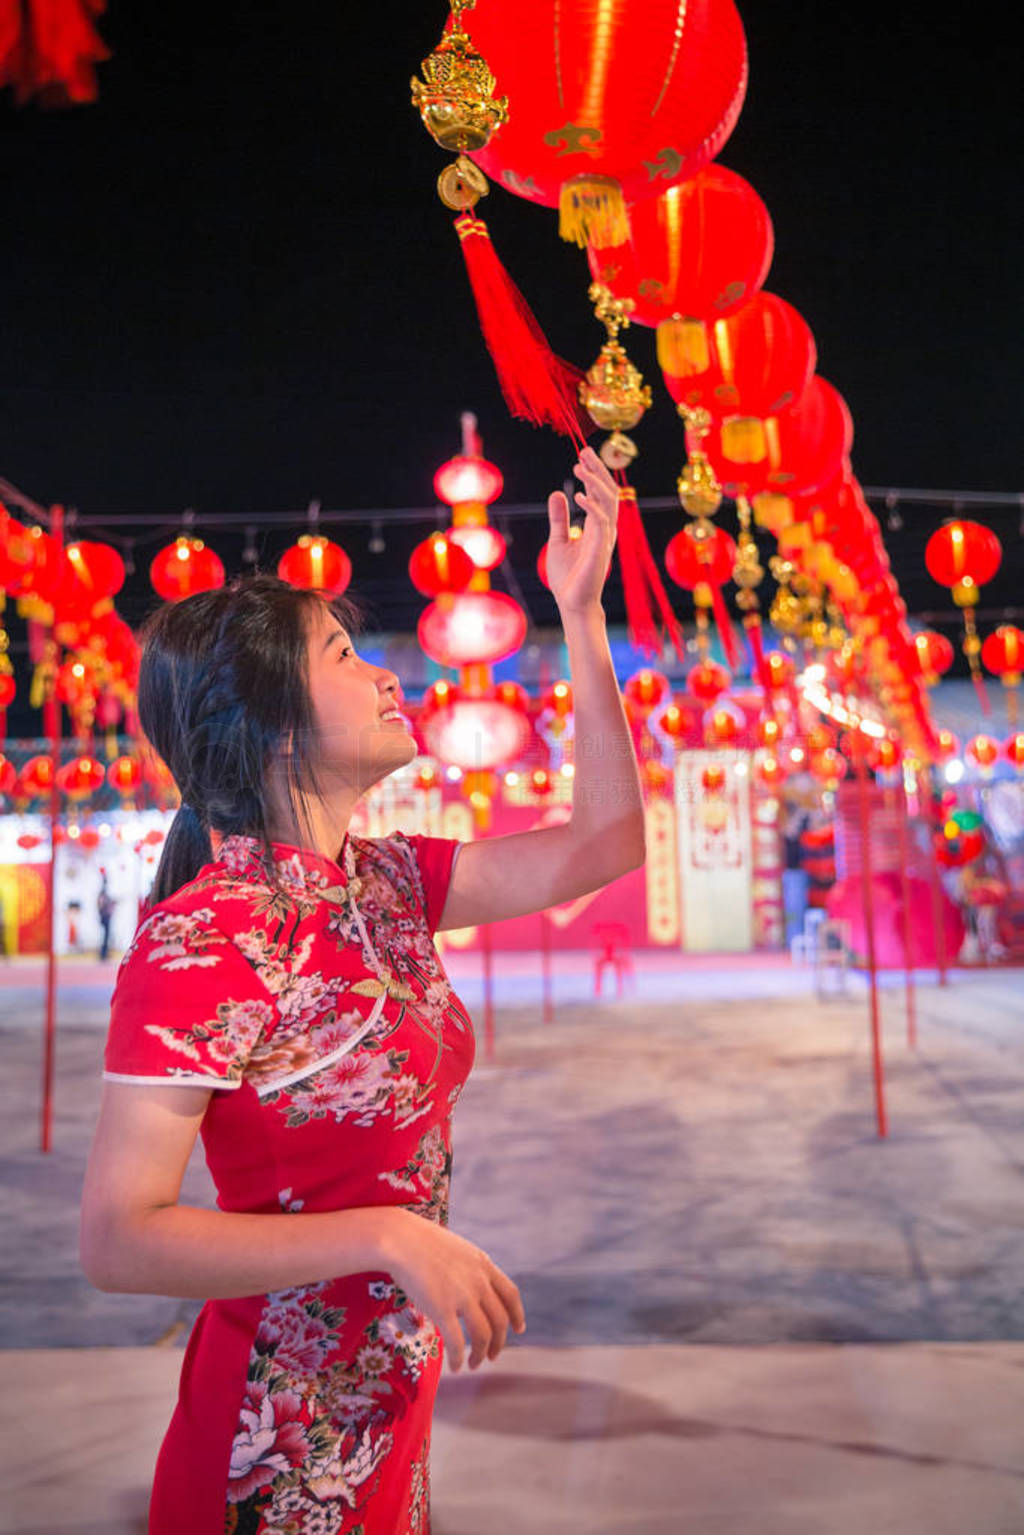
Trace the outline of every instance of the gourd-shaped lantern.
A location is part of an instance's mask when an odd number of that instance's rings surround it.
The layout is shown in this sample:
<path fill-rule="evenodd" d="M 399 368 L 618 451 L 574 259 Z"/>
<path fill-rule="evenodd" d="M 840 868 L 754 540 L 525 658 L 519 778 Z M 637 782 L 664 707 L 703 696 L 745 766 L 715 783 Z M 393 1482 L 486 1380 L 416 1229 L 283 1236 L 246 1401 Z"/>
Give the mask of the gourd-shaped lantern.
<path fill-rule="evenodd" d="M 1002 547 L 996 535 L 983 525 L 965 519 L 955 519 L 945 524 L 929 537 L 925 550 L 925 563 L 930 575 L 938 584 L 950 587 L 954 602 L 962 609 L 965 631 L 963 649 L 968 661 L 972 678 L 984 711 L 990 712 L 979 663 L 982 643 L 977 631 L 973 610 L 979 602 L 981 587 L 994 577 L 1001 563 Z"/>
<path fill-rule="evenodd" d="M 1000 626 L 984 640 L 981 650 L 981 660 L 988 670 L 1000 678 L 1006 690 L 1007 711 L 1011 726 L 1016 727 L 1018 719 L 1018 691 L 1024 666 L 1024 633 L 1016 626 L 1007 624 Z"/>
<path fill-rule="evenodd" d="M 150 580 L 158 595 L 166 601 L 175 602 L 197 593 L 222 588 L 226 578 L 224 565 L 214 551 L 208 548 L 202 539 L 183 534 L 157 554 L 150 566 Z"/>
<path fill-rule="evenodd" d="M 304 534 L 281 555 L 277 568 L 278 577 L 297 588 L 328 592 L 335 595 L 343 593 L 351 582 L 352 566 L 350 558 L 341 546 L 319 534 Z"/>
<path fill-rule="evenodd" d="M 625 207 L 691 178 L 717 155 L 738 119 L 746 85 L 747 59 L 742 24 L 732 0 L 612 0 L 518 0 L 513 17 L 498 4 L 479 5 L 472 17 L 473 42 L 485 56 L 511 106 L 509 119 L 484 148 L 470 154 L 477 165 L 512 194 L 560 210 L 560 234 L 580 245 L 621 245 L 629 234 Z"/>

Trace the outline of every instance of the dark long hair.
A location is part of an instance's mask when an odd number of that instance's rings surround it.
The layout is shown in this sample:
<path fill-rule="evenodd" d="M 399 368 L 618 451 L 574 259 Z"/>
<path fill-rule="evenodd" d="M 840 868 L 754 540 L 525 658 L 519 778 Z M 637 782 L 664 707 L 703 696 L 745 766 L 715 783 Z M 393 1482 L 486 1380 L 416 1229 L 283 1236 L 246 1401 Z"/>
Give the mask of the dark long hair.
<path fill-rule="evenodd" d="M 168 834 L 148 904 L 156 904 L 190 881 L 212 857 L 211 829 L 223 835 L 242 834 L 258 838 L 269 858 L 268 769 L 277 751 L 288 741 L 287 784 L 294 804 L 297 790 L 317 791 L 315 724 L 310 700 L 307 655 L 309 627 L 322 602 L 353 635 L 362 627 L 363 609 L 351 599 L 296 588 L 272 575 L 240 576 L 219 590 L 201 593 L 158 609 L 143 626 L 138 698 L 141 729 L 173 775 L 182 801 Z"/>

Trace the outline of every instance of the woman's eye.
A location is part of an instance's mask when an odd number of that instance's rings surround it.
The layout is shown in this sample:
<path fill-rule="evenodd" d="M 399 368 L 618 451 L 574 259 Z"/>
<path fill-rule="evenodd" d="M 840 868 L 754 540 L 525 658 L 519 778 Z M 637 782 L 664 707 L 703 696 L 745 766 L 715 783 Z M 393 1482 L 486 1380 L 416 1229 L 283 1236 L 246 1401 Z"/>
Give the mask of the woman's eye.
<path fill-rule="evenodd" d="M 345 647 L 341 652 L 342 657 L 355 654 L 354 650 L 350 647 Z"/>

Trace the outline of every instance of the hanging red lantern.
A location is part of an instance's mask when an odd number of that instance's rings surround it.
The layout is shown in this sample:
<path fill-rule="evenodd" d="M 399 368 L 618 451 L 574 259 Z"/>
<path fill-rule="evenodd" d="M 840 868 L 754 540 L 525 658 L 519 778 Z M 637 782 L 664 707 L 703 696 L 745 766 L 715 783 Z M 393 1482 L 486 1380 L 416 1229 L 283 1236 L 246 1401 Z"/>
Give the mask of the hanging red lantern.
<path fill-rule="evenodd" d="M 884 772 L 890 772 L 899 767 L 901 760 L 901 753 L 899 745 L 893 740 L 889 738 L 884 738 L 877 741 L 868 755 L 868 760 L 873 769 Z"/>
<path fill-rule="evenodd" d="M 0 796 L 11 796 L 17 780 L 17 771 L 12 762 L 0 752 Z"/>
<path fill-rule="evenodd" d="M 222 588 L 225 583 L 225 569 L 219 557 L 198 538 L 181 535 L 170 545 L 161 550 L 150 565 L 150 580 L 158 595 L 166 601 L 175 602 L 200 592 Z"/>
<path fill-rule="evenodd" d="M 15 788 L 16 797 L 33 799 L 48 796 L 52 791 L 54 780 L 54 771 L 52 758 L 41 754 L 29 758 L 21 769 Z"/>
<path fill-rule="evenodd" d="M 984 772 L 990 771 L 997 761 L 999 754 L 999 744 L 990 736 L 980 732 L 967 742 L 964 749 L 964 754 L 972 760 Z"/>
<path fill-rule="evenodd" d="M 518 603 L 506 594 L 493 591 L 443 594 L 428 605 L 420 617 L 417 627 L 419 643 L 425 654 L 440 665 L 456 667 L 476 663 L 493 663 L 515 652 L 522 645 L 527 629 L 526 616 Z"/>
<path fill-rule="evenodd" d="M 471 37 L 513 105 L 509 120 L 473 158 L 484 171 L 514 195 L 560 210 L 560 234 L 581 245 L 621 245 L 629 233 L 624 204 L 641 201 L 695 175 L 718 154 L 737 121 L 746 85 L 747 63 L 742 24 L 731 0 L 645 0 L 643 6 L 587 0 L 519 0 L 513 26 L 501 6 L 480 6 L 472 15 Z"/>
<path fill-rule="evenodd" d="M 435 473 L 433 487 L 438 499 L 451 506 L 487 506 L 501 495 L 504 483 L 501 469 L 478 454 L 462 453 L 445 462 Z"/>
<path fill-rule="evenodd" d="M 831 747 L 827 747 L 823 750 L 812 754 L 809 761 L 809 767 L 813 776 L 828 786 L 836 785 L 845 777 L 848 770 L 847 762 L 840 752 Z"/>
<path fill-rule="evenodd" d="M 954 732 L 945 728 L 939 728 L 935 733 L 932 748 L 932 755 L 936 761 L 942 762 L 954 757 L 960 752 L 960 741 Z"/>
<path fill-rule="evenodd" d="M 957 518 L 945 524 L 929 537 L 925 552 L 926 568 L 938 584 L 951 588 L 958 605 L 973 605 L 977 599 L 964 595 L 964 588 L 969 592 L 986 584 L 998 571 L 1002 556 L 1001 544 L 994 533 L 978 523 Z"/>
<path fill-rule="evenodd" d="M 725 785 L 725 769 L 719 765 L 713 765 L 703 770 L 701 776 L 702 787 L 710 794 L 718 794 Z"/>
<path fill-rule="evenodd" d="M 688 524 L 673 536 L 665 550 L 665 565 L 667 573 L 676 584 L 692 592 L 702 585 L 717 589 L 732 579 L 737 553 L 736 543 L 724 530 L 712 524 Z"/>
<path fill-rule="evenodd" d="M 711 704 L 728 689 L 732 679 L 726 668 L 711 660 L 703 660 L 692 666 L 686 680 L 687 689 L 694 698 L 705 704 Z"/>
<path fill-rule="evenodd" d="M 763 656 L 762 683 L 766 691 L 770 693 L 784 692 L 791 688 L 794 682 L 796 671 L 795 663 L 789 655 L 779 651 L 769 651 Z"/>
<path fill-rule="evenodd" d="M 731 701 L 720 699 L 705 712 L 702 722 L 705 742 L 709 745 L 723 747 L 735 745 L 746 728 L 746 718 L 742 709 Z"/>
<path fill-rule="evenodd" d="M 351 559 L 341 546 L 321 535 L 304 534 L 283 553 L 278 563 L 277 572 L 279 578 L 298 588 L 327 592 L 337 595 L 345 591 L 350 584 L 352 573 Z"/>
<path fill-rule="evenodd" d="M 700 370 L 691 358 L 688 341 L 672 319 L 658 325 L 658 358 L 669 391 L 677 402 L 691 408 L 702 406 L 722 425 L 721 450 L 737 462 L 760 462 L 767 454 L 763 420 L 796 405 L 812 380 L 816 362 L 816 348 L 812 331 L 797 310 L 776 295 L 763 290 L 737 312 L 715 322 L 710 331 L 712 344 L 707 369 Z"/>
<path fill-rule="evenodd" d="M 739 427 L 729 420 L 712 429 L 706 444 L 706 453 L 726 494 L 752 496 L 766 491 L 811 497 L 836 478 L 853 448 L 853 421 L 840 392 L 816 373 L 796 402 L 787 409 L 763 419 L 759 427 L 764 443 L 747 441 L 752 431 L 757 437 L 757 428 Z M 734 453 L 731 447 L 738 432 L 742 451 Z"/>
<path fill-rule="evenodd" d="M 57 774 L 58 786 L 71 801 L 82 801 L 102 787 L 106 780 L 106 774 L 102 763 L 93 758 L 84 755 L 74 759 L 60 768 Z"/>
<path fill-rule="evenodd" d="M 60 572 L 54 592 L 53 603 L 58 620 L 90 617 L 104 604 L 109 605 L 123 586 L 125 578 L 125 563 L 116 549 L 103 543 L 80 541 L 66 546 L 60 565 Z"/>
<path fill-rule="evenodd" d="M 670 687 L 669 679 L 665 674 L 650 668 L 644 668 L 627 678 L 623 690 L 626 700 L 641 712 L 648 713 L 668 694 Z"/>
<path fill-rule="evenodd" d="M 1024 732 L 1016 731 L 1010 735 L 1003 745 L 1003 753 L 1018 771 L 1024 770 Z M 4 792 L 2 780 L 0 778 L 0 792 Z"/>
<path fill-rule="evenodd" d="M 660 709 L 652 712 L 651 723 L 662 733 L 670 739 L 674 746 L 678 747 L 688 734 L 693 724 L 693 717 L 676 703 L 670 702 Z"/>
<path fill-rule="evenodd" d="M 529 778 L 529 787 L 532 794 L 539 798 L 546 798 L 552 794 L 555 786 L 553 778 L 549 771 L 544 768 L 537 768 L 531 771 Z"/>
<path fill-rule="evenodd" d="M 417 773 L 414 784 L 415 788 L 423 792 L 427 792 L 439 787 L 441 783 L 441 776 L 436 768 L 431 764 L 426 764 Z"/>
<path fill-rule="evenodd" d="M 408 571 L 412 585 L 423 595 L 434 598 L 444 592 L 463 592 L 473 579 L 476 568 L 470 554 L 455 541 L 448 532 L 438 531 L 417 545 L 409 558 Z"/>
<path fill-rule="evenodd" d="M 929 686 L 934 685 L 952 666 L 954 658 L 953 644 L 943 635 L 935 631 L 924 630 L 914 635 L 914 643 L 924 680 Z"/>
<path fill-rule="evenodd" d="M 23 529 L 24 539 L 11 538 L 11 551 L 17 545 L 20 550 L 16 566 L 10 569 L 11 579 L 7 587 L 9 593 L 21 599 L 21 609 L 27 616 L 48 621 L 52 618 L 52 604 L 61 573 L 60 549 L 52 536 L 37 525 Z"/>
<path fill-rule="evenodd" d="M 1001 625 L 984 640 L 981 649 L 981 660 L 988 670 L 1000 678 L 1006 691 L 1007 710 L 1011 725 L 1016 726 L 1018 715 L 1018 690 L 1024 670 L 1024 631 L 1013 625 Z"/>
<path fill-rule="evenodd" d="M 461 526 L 449 528 L 447 536 L 450 542 L 464 550 L 469 556 L 476 570 L 490 571 L 498 566 L 504 560 L 507 550 L 506 538 L 495 528 L 489 524 L 483 526 Z"/>
<path fill-rule="evenodd" d="M 755 767 L 756 776 L 762 785 L 767 789 L 775 789 L 783 783 L 788 775 L 785 767 L 778 757 L 770 753 L 765 753 L 759 757 Z"/>
<path fill-rule="evenodd" d="M 115 758 L 107 767 L 107 782 L 115 789 L 118 794 L 125 798 L 133 798 L 137 794 L 142 782 L 142 767 L 137 759 L 127 755 L 122 755 Z"/>
<path fill-rule="evenodd" d="M 770 266 L 775 241 L 767 206 L 743 178 L 715 163 L 659 195 L 635 203 L 630 210 L 631 237 L 627 244 L 602 249 L 590 247 L 587 254 L 593 278 L 607 286 L 616 298 L 631 300 L 630 322 L 654 327 L 666 318 L 686 318 L 690 345 L 702 360 L 709 346 L 705 324 L 734 312 L 760 291 Z"/>
<path fill-rule="evenodd" d="M 768 716 L 758 721 L 755 731 L 755 738 L 759 746 L 771 751 L 778 745 L 781 735 L 781 726 L 778 720 L 772 716 Z"/>

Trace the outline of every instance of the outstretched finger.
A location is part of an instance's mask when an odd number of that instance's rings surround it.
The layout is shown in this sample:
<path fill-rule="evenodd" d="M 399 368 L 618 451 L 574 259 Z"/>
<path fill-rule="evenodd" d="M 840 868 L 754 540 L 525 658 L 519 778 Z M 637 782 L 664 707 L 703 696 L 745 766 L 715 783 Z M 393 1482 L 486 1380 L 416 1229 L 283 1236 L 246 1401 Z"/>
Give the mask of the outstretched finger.
<path fill-rule="evenodd" d="M 561 491 L 556 491 L 549 494 L 548 503 L 551 541 L 555 543 L 567 542 L 569 538 L 569 523 L 570 511 L 567 496 Z"/>

